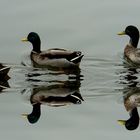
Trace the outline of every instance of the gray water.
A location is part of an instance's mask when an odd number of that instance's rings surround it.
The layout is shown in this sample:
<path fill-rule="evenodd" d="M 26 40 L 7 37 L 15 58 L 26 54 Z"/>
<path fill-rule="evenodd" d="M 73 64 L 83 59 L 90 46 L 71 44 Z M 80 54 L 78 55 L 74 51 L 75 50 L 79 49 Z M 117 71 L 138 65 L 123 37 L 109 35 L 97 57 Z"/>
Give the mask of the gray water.
<path fill-rule="evenodd" d="M 130 84 L 135 84 L 134 88 L 139 86 L 139 72 L 133 74 L 136 78 L 136 80 L 126 78 L 131 72 L 123 64 L 122 56 L 124 47 L 129 37 L 118 37 L 117 33 L 124 30 L 126 26 L 131 24 L 137 26 L 140 30 L 140 19 L 139 15 L 140 3 L 138 0 L 129 1 L 125 0 L 120 0 L 116 1 L 112 0 L 105 1 L 95 0 L 42 0 L 38 1 L 28 0 L 21 1 L 17 0 L 10 1 L 6 0 L 0 0 L 0 62 L 4 63 L 12 67 L 9 74 L 10 78 L 8 81 L 10 87 L 2 91 L 0 95 L 0 138 L 6 140 L 15 140 L 32 139 L 36 140 L 40 139 L 44 140 L 49 139 L 86 140 L 98 140 L 105 139 L 112 140 L 125 139 L 129 140 L 134 139 L 138 139 L 140 134 L 139 127 L 133 131 L 129 131 L 117 123 L 117 120 L 122 119 L 128 119 L 129 115 L 124 106 L 123 99 L 124 92 L 131 92 Z M 80 67 L 81 69 L 82 80 L 76 80 L 64 74 L 59 75 L 49 74 L 52 72 L 45 70 L 36 70 L 31 67 L 28 56 L 31 50 L 31 44 L 21 42 L 21 38 L 26 37 L 30 31 L 36 32 L 40 35 L 42 43 L 42 50 L 49 48 L 57 47 L 72 50 L 79 50 L 84 53 L 84 57 Z M 27 119 L 23 118 L 20 114 L 32 112 L 32 106 L 30 102 L 30 96 L 34 87 L 43 87 L 47 88 L 51 86 L 51 90 L 58 84 L 64 84 L 68 82 L 79 84 L 75 90 L 79 92 L 84 100 L 79 104 L 70 104 L 65 106 L 53 107 L 47 104 L 41 104 L 41 115 L 39 120 L 35 124 L 30 124 Z M 54 92 L 62 93 L 63 89 L 57 88 Z M 69 90 L 72 88 L 67 87 L 66 92 L 74 92 Z M 21 62 L 25 62 L 26 66 L 21 65 Z"/>

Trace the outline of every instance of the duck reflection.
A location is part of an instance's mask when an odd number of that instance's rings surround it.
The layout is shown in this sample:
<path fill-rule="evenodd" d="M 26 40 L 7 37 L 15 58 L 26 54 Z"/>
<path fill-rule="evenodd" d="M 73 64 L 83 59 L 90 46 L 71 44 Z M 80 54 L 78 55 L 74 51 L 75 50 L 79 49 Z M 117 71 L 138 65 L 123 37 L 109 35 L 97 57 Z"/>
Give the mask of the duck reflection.
<path fill-rule="evenodd" d="M 59 67 L 50 67 L 52 66 L 45 67 L 41 66 L 37 67 L 39 66 L 35 64 L 37 63 L 32 62 L 32 66 L 35 68 L 39 68 L 46 69 L 50 71 L 53 71 L 58 73 L 70 75 L 71 74 L 78 75 L 76 76 L 80 75 L 81 69 L 78 67 L 71 67 L 67 68 Z"/>
<path fill-rule="evenodd" d="M 39 73 L 34 73 L 34 71 L 37 72 L 37 70 L 45 71 L 46 73 L 44 74 L 51 74 L 55 75 L 54 74 L 58 75 L 62 74 L 71 75 L 76 75 L 76 77 L 81 76 L 80 74 L 81 72 L 81 68 L 76 66 L 68 67 L 69 68 L 62 67 L 46 66 L 48 67 L 44 66 L 39 65 L 41 66 L 39 66 L 35 63 L 32 61 L 31 62 L 29 56 L 26 56 L 22 62 L 20 63 L 24 66 L 31 67 L 33 68 L 33 71 L 29 73 L 28 73 L 30 77 L 34 76 L 35 74 L 40 75 Z"/>
<path fill-rule="evenodd" d="M 59 107 L 68 105 L 73 104 L 81 104 L 83 100 L 84 101 L 80 93 L 80 89 L 79 91 L 80 85 L 80 81 L 78 80 L 74 81 L 60 81 L 56 84 L 51 85 L 47 86 L 41 86 L 33 87 L 31 91 L 30 102 L 32 104 L 33 108 L 31 113 L 29 114 L 23 114 L 24 117 L 27 117 L 28 121 L 33 124 L 34 123 L 35 123 L 39 120 L 41 113 L 41 105 L 43 104 L 47 104 L 48 106 L 55 107 Z"/>
<path fill-rule="evenodd" d="M 119 124 L 124 125 L 127 130 L 136 130 L 134 129 L 138 128 L 139 124 L 139 116 L 137 107 L 139 107 L 140 103 L 140 87 L 138 87 L 139 82 L 137 81 L 138 77 L 135 75 L 138 73 L 136 69 L 131 69 L 133 68 L 129 69 L 128 70 L 127 75 L 124 76 L 124 78 L 126 81 L 126 85 L 128 85 L 124 88 L 123 97 L 124 101 L 124 105 L 126 109 L 129 113 L 130 117 L 128 120 L 118 120 Z"/>
<path fill-rule="evenodd" d="M 49 75 L 50 76 L 55 76 L 68 75 L 69 80 L 70 79 L 79 80 L 83 80 L 83 76 L 84 77 L 81 73 L 81 69 L 80 68 L 68 69 L 58 69 L 56 70 L 52 69 L 54 70 L 46 69 L 47 68 L 43 69 L 39 70 L 41 69 L 33 69 L 30 73 L 26 74 L 27 77 L 29 81 L 34 81 L 36 79 L 37 81 L 37 77 L 45 76 L 43 77 L 45 77 Z"/>
<path fill-rule="evenodd" d="M 10 87 L 8 83 L 8 81 L 10 78 L 8 75 L 8 73 L 10 69 L 10 67 L 6 66 L 4 66 L 4 65 L 0 63 L 0 92 L 4 89 L 5 89 Z"/>

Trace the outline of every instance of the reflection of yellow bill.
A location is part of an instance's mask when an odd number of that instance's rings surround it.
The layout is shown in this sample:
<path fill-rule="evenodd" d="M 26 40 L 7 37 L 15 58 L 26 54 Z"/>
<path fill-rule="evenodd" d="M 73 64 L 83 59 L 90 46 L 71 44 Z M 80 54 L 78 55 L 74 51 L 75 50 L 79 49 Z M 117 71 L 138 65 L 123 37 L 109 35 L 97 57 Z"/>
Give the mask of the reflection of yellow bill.
<path fill-rule="evenodd" d="M 124 120 L 118 120 L 118 123 L 121 125 L 125 125 L 126 121 Z"/>
<path fill-rule="evenodd" d="M 25 118 L 27 118 L 28 114 L 23 114 L 21 115 Z"/>

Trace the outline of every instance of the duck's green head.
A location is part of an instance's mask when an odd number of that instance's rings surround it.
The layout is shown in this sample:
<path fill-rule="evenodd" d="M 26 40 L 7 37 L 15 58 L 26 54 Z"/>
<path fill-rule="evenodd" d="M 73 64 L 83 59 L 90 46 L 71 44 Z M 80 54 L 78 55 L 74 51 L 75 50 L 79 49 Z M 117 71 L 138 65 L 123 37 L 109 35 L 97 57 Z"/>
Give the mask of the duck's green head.
<path fill-rule="evenodd" d="M 130 45 L 131 43 L 134 47 L 138 47 L 137 46 L 139 39 L 139 30 L 137 29 L 138 28 L 132 25 L 128 25 L 130 26 L 127 26 L 125 30 L 117 34 L 120 35 L 128 35 L 130 38 Z"/>
<path fill-rule="evenodd" d="M 33 51 L 38 52 L 36 53 L 40 53 L 40 48 L 41 42 L 40 38 L 38 34 L 34 32 L 30 32 L 27 37 L 22 39 L 23 43 L 24 42 L 30 41 L 28 42 L 32 43 L 33 47 Z"/>
<path fill-rule="evenodd" d="M 138 35 L 139 35 L 139 30 L 137 29 L 138 28 L 132 25 L 128 25 L 130 26 L 127 26 L 125 30 L 117 34 L 120 35 L 127 35 L 131 37 Z"/>

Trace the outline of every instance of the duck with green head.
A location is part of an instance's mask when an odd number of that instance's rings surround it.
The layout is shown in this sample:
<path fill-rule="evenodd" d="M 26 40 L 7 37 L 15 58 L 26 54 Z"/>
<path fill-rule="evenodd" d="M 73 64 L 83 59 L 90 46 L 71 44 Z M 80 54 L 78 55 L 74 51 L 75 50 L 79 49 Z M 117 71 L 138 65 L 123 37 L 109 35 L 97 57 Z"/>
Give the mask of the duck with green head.
<path fill-rule="evenodd" d="M 133 63 L 133 64 L 140 65 L 140 49 L 138 48 L 137 48 L 139 40 L 139 29 L 138 31 L 137 27 L 130 25 L 126 27 L 125 31 L 118 33 L 118 35 L 128 35 L 130 38 L 129 42 L 126 46 L 124 50 L 124 56 L 126 59 L 127 60 Z"/>
<path fill-rule="evenodd" d="M 22 39 L 22 41 L 28 41 L 32 44 L 33 48 L 31 52 L 30 57 L 32 61 L 32 62 L 36 64 L 36 66 L 40 67 L 41 66 L 52 67 L 69 68 L 75 67 L 79 67 L 79 65 L 83 56 L 83 54 L 79 51 L 71 51 L 63 49 L 56 48 L 50 49 L 49 49 L 46 51 L 41 51 L 41 42 L 40 38 L 38 34 L 34 32 L 30 32 L 27 37 L 27 38 Z"/>

